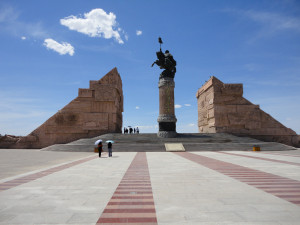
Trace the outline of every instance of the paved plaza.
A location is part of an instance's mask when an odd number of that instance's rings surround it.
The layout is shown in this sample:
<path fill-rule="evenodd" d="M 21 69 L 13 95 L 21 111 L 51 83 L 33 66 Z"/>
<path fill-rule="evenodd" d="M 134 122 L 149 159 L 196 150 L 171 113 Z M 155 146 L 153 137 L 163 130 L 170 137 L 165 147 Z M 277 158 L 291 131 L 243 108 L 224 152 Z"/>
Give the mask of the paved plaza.
<path fill-rule="evenodd" d="M 244 151 L 203 151 L 181 152 L 114 152 L 112 158 L 107 158 L 107 153 L 100 159 L 96 153 L 88 152 L 52 152 L 36 150 L 7 150 L 1 149 L 0 154 L 1 171 L 0 176 L 0 224 L 77 224 L 81 225 L 110 224 L 146 224 L 151 225 L 158 224 L 162 225 L 171 224 L 185 225 L 194 224 L 239 225 L 262 224 L 275 225 L 279 224 L 300 225 L 300 149 L 289 151 L 264 151 L 260 152 Z"/>

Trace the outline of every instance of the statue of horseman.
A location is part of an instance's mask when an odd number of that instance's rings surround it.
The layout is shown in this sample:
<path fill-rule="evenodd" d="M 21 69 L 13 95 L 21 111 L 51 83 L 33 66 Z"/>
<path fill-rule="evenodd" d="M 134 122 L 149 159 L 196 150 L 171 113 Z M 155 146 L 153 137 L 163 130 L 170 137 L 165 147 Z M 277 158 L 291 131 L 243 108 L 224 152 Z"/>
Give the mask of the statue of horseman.
<path fill-rule="evenodd" d="M 152 65 L 153 68 L 154 64 L 158 65 L 160 68 L 165 70 L 160 74 L 160 79 L 166 77 L 173 78 L 175 77 L 176 69 L 176 62 L 173 57 L 172 54 L 170 54 L 169 50 L 166 50 L 164 54 L 161 49 L 162 40 L 159 36 L 160 50 L 161 51 L 156 52 L 157 58 L 157 59 Z"/>

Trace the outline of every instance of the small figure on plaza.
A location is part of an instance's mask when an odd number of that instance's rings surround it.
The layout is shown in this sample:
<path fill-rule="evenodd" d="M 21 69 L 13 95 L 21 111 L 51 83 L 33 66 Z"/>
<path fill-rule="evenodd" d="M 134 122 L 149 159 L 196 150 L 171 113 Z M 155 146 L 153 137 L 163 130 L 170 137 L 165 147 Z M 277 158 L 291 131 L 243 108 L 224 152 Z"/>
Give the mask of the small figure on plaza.
<path fill-rule="evenodd" d="M 160 49 L 159 53 L 158 51 L 157 53 L 156 51 L 157 59 L 152 65 L 153 68 L 154 64 L 158 65 L 160 68 L 165 70 L 160 74 L 160 79 L 166 77 L 173 78 L 175 77 L 176 69 L 176 62 L 173 57 L 170 53 L 169 50 L 166 50 L 164 54 L 161 49 L 161 44 L 163 43 L 161 37 L 159 37 Z"/>

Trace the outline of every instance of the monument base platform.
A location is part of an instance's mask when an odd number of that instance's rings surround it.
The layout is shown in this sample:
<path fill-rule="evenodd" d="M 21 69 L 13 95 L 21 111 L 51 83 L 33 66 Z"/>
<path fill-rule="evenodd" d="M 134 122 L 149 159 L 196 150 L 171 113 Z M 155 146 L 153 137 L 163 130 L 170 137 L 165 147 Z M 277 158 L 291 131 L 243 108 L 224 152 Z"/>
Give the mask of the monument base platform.
<path fill-rule="evenodd" d="M 140 134 L 129 134 L 111 133 L 92 138 L 81 139 L 67 144 L 57 144 L 41 149 L 48 151 L 59 151 L 82 152 L 93 152 L 95 146 L 94 144 L 96 140 L 101 139 L 105 142 L 107 140 L 114 140 L 113 149 L 114 152 L 165 152 L 166 150 L 165 143 L 181 143 L 186 151 L 252 151 L 254 145 L 260 146 L 261 151 L 273 151 L 296 150 L 296 148 L 275 142 L 265 142 L 246 137 L 238 137 L 230 134 L 222 133 L 178 133 L 175 138 L 159 138 L 156 133 Z M 107 151 L 107 145 L 104 143 L 104 151 Z"/>

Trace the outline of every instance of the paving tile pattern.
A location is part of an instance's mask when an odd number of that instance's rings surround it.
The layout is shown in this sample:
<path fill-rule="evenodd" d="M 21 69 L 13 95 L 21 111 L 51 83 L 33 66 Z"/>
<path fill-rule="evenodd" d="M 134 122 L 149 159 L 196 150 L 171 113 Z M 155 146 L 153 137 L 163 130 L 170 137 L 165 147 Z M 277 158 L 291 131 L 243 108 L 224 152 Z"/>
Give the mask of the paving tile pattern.
<path fill-rule="evenodd" d="M 237 165 L 230 163 L 207 157 L 187 152 L 176 152 L 176 154 L 184 158 L 188 159 L 201 165 L 214 170 L 230 177 L 262 190 L 275 196 L 300 206 L 300 181 L 295 180 L 280 176 L 249 168 Z"/>
<path fill-rule="evenodd" d="M 149 172 L 147 160 L 145 152 L 139 152 L 135 157 L 113 195 L 107 205 L 97 223 L 98 224 L 139 224 L 156 225 L 157 221 L 155 208 Z"/>
<path fill-rule="evenodd" d="M 232 155 L 246 157 L 256 159 L 268 161 L 273 162 L 282 163 L 292 165 L 300 166 L 300 163 L 292 162 L 281 160 L 270 159 L 268 158 L 264 158 L 256 156 L 245 155 L 241 154 L 226 152 L 218 152 L 223 154 Z"/>
<path fill-rule="evenodd" d="M 58 166 L 48 169 L 35 173 L 21 177 L 8 181 L 1 183 L 0 184 L 0 191 L 8 190 L 8 189 L 27 183 L 46 176 L 56 172 L 62 171 L 63 170 L 77 165 L 91 160 L 97 158 L 97 156 L 93 156 L 75 161 L 62 165 Z"/>
<path fill-rule="evenodd" d="M 293 157 L 300 157 L 300 155 L 299 155 L 293 154 L 295 155 L 291 154 L 287 154 L 283 152 L 284 153 L 272 152 L 273 153 L 267 152 L 256 152 L 260 154 L 276 155 L 286 156 Z"/>

